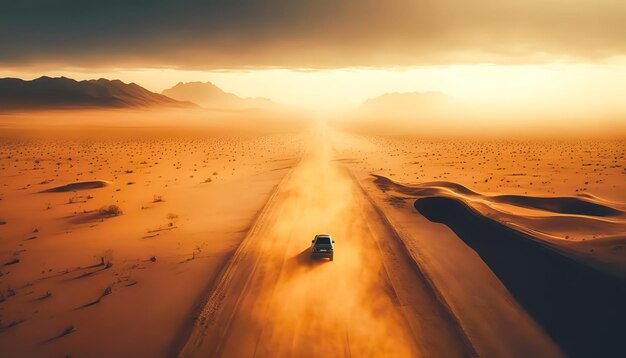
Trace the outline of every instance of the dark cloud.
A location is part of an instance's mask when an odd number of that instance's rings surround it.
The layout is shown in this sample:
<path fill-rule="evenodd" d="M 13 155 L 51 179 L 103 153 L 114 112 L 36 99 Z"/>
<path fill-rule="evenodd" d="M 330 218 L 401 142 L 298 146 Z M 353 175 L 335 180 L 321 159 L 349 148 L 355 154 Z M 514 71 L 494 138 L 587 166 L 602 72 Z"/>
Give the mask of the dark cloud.
<path fill-rule="evenodd" d="M 80 67 L 109 66 L 173 66 L 187 68 L 216 68 L 265 66 L 294 67 L 393 66 L 446 63 L 502 62 L 533 62 L 569 58 L 592 60 L 626 54 L 626 1 L 618 0 L 571 1 L 567 0 L 385 0 L 225 0 L 219 1 L 111 0 L 105 1 L 65 0 L 0 0 L 0 64 L 12 66 L 49 64 Z"/>

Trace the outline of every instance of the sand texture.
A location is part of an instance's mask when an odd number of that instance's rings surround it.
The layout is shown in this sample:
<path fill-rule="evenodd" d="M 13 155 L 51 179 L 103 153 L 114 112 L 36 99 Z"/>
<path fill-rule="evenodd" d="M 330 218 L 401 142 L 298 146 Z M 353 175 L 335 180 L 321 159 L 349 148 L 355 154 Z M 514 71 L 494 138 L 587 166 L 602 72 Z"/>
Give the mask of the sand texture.
<path fill-rule="evenodd" d="M 288 356 L 505 357 L 620 356 L 626 353 L 620 339 L 626 328 L 626 224 L 624 142 L 617 140 L 568 142 L 543 140 L 429 138 L 348 133 L 324 124 L 275 117 L 271 120 L 257 113 L 176 112 L 155 114 L 155 123 L 146 126 L 145 113 L 90 111 L 77 113 L 17 114 L 1 117 L 4 128 L 0 134 L 0 345 L 7 356 L 260 357 Z M 310 259 L 311 238 L 318 233 L 330 233 L 336 242 L 334 261 Z M 202 115 L 212 119 L 201 126 Z"/>

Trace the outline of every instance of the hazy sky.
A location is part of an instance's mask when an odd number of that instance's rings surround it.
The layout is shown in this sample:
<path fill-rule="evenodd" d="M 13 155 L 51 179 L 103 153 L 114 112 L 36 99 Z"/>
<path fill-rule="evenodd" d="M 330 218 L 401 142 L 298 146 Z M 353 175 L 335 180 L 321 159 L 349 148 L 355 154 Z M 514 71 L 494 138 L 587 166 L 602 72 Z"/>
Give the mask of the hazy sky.
<path fill-rule="evenodd" d="M 96 1 L 68 0 L 3 0 L 0 9 L 0 63 L 13 66 L 54 64 L 84 67 L 102 66 L 109 67 L 159 66 L 208 69 L 256 66 L 322 68 L 483 62 L 522 63 L 570 59 L 581 61 L 591 61 L 626 53 L 626 2 L 622 0 L 346 0 L 176 0 L 118 0 Z"/>
<path fill-rule="evenodd" d="M 572 101 L 582 92 L 593 90 L 588 99 L 614 102 L 615 95 L 626 88 L 626 1 L 620 0 L 305 0 L 177 0 L 121 0 L 95 1 L 67 0 L 0 0 L 0 69 L 0 75 L 32 78 L 42 74 L 87 78 L 103 77 L 134 81 L 158 92 L 180 81 L 211 80 L 227 90 L 246 96 L 264 96 L 290 104 L 313 106 L 317 100 L 330 107 L 351 104 L 384 92 L 430 90 L 441 90 L 457 96 L 487 100 L 489 96 L 504 96 L 505 100 L 518 101 L 566 93 Z"/>

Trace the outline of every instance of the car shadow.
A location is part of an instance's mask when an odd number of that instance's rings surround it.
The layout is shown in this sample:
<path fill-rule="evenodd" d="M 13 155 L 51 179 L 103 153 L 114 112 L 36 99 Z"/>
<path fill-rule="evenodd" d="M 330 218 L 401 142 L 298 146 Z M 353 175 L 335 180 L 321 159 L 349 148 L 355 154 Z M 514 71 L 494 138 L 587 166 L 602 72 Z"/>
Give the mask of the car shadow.
<path fill-rule="evenodd" d="M 291 257 L 288 261 L 288 268 L 292 271 L 300 269 L 313 268 L 330 262 L 330 260 L 325 258 L 315 258 L 315 259 L 311 257 L 311 250 L 309 246 L 295 256 Z"/>

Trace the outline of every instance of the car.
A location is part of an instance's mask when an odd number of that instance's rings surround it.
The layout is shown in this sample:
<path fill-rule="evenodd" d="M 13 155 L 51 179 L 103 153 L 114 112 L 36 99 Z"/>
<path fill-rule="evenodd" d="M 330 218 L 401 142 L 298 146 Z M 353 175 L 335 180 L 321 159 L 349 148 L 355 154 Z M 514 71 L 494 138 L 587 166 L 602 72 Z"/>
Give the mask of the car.
<path fill-rule="evenodd" d="M 328 258 L 333 262 L 334 254 L 334 241 L 330 235 L 326 234 L 317 234 L 312 241 L 311 250 L 311 255 L 312 259 L 321 258 Z"/>

